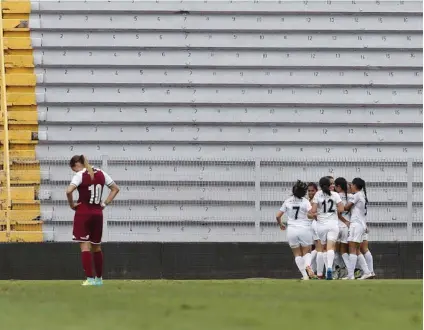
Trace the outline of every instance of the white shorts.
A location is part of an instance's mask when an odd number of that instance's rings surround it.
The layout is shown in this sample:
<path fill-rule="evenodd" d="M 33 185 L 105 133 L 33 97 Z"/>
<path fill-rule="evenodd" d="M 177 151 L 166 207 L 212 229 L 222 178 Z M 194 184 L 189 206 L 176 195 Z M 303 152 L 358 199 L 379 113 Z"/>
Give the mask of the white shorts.
<path fill-rule="evenodd" d="M 363 235 L 365 234 L 365 228 L 359 223 L 351 223 L 349 228 L 349 232 L 348 239 L 349 242 L 362 243 L 363 239 Z"/>
<path fill-rule="evenodd" d="M 368 233 L 364 232 L 364 233 L 362 237 L 362 241 L 368 241 Z"/>
<path fill-rule="evenodd" d="M 317 224 L 316 220 L 313 220 L 312 223 L 311 230 L 312 228 L 313 240 L 315 241 L 319 240 L 318 234 L 317 231 Z"/>
<path fill-rule="evenodd" d="M 348 227 L 339 227 L 339 232 L 338 236 L 337 241 L 338 242 L 345 244 L 349 243 L 348 242 L 348 233 L 349 231 Z"/>
<path fill-rule="evenodd" d="M 291 248 L 297 248 L 300 246 L 304 247 L 309 246 L 313 244 L 313 240 L 312 231 L 310 227 L 304 227 L 288 226 L 287 229 L 287 240 Z"/>
<path fill-rule="evenodd" d="M 336 242 L 338 237 L 339 231 L 339 227 L 337 222 L 333 223 L 335 224 L 323 224 L 317 223 L 317 228 L 318 236 L 322 244 L 326 244 L 327 240 L 333 241 Z"/>

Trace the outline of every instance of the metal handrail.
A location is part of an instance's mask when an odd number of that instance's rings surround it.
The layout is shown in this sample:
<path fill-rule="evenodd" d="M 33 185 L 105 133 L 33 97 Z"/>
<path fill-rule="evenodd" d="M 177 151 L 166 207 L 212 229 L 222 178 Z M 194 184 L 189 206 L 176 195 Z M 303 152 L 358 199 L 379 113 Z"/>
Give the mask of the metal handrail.
<path fill-rule="evenodd" d="M 2 1 L 0 1 L 0 79 L 1 83 L 0 90 L 0 106 L 1 112 L 3 119 L 3 168 L 5 173 L 6 179 L 6 183 L 5 187 L 6 193 L 6 234 L 9 238 L 11 231 L 11 224 L 10 220 L 11 206 L 11 188 L 10 171 L 9 148 L 9 135 L 7 103 L 6 86 L 5 59 L 5 54 L 4 50 L 5 46 L 4 38 L 3 19 L 3 12 Z"/>

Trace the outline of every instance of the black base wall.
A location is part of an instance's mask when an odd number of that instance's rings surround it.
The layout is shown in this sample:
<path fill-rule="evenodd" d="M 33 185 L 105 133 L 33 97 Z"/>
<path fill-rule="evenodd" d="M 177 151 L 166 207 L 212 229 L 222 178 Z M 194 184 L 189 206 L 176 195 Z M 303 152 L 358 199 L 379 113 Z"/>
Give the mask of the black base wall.
<path fill-rule="evenodd" d="M 289 248 L 286 243 L 105 243 L 103 247 L 105 258 L 105 278 L 110 279 L 224 279 L 249 278 L 272 278 L 291 279 L 300 277 Z M 67 280 L 84 278 L 81 266 L 79 248 L 76 243 L 11 243 L 9 244 L 0 244 L 0 279 L 44 280 L 55 279 Z M 387 279 L 396 278 L 408 278 L 413 279 L 422 278 L 423 246 L 421 242 L 405 242 L 391 243 L 373 243 L 370 247 L 373 254 L 375 271 L 378 277 Z"/>

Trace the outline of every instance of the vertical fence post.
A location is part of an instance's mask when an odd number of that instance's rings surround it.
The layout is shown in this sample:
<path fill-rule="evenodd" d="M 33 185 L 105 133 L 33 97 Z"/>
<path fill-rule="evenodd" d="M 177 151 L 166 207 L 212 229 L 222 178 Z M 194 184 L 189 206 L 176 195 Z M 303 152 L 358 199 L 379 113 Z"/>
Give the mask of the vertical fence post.
<path fill-rule="evenodd" d="M 256 238 L 258 242 L 261 238 L 260 219 L 261 221 L 261 169 L 260 165 L 261 161 L 259 158 L 255 158 L 255 226 Z"/>
<path fill-rule="evenodd" d="M 103 236 L 102 240 L 103 242 L 107 242 L 109 239 L 108 220 L 108 218 L 107 213 L 104 219 L 103 232 Z M 102 155 L 102 171 L 103 169 L 106 173 L 108 170 L 108 164 L 109 156 L 105 155 Z M 108 208 L 104 209 L 107 210 L 107 209 Z"/>
<path fill-rule="evenodd" d="M 408 241 L 412 241 L 412 224 L 413 218 L 412 220 L 413 214 L 413 183 L 414 179 L 413 164 L 413 159 L 409 158 L 408 157 L 407 164 L 407 239 Z"/>
<path fill-rule="evenodd" d="M 5 174 L 5 183 L 3 187 L 6 193 L 6 200 L 1 207 L 5 208 L 6 226 L 6 236 L 10 238 L 11 228 L 10 218 L 11 208 L 11 190 L 10 171 L 9 148 L 9 139 L 8 118 L 6 86 L 5 57 L 4 48 L 5 48 L 4 41 L 3 16 L 3 8 L 0 0 L 0 102 L 0 110 L 1 117 L 3 121 L 3 170 Z"/>

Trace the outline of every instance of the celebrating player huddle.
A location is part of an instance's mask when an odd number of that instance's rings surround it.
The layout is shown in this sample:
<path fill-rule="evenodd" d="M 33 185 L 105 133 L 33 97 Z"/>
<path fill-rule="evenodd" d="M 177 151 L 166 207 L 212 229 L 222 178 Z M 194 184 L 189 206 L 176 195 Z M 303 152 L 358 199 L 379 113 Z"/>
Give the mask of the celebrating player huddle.
<path fill-rule="evenodd" d="M 320 178 L 319 185 L 320 191 L 314 182 L 307 184 L 299 180 L 293 187 L 292 191 L 293 195 L 284 202 L 276 217 L 278 223 L 283 231 L 287 229 L 287 239 L 294 255 L 296 264 L 302 275 L 302 280 L 317 279 L 323 279 L 325 273 L 327 281 L 336 278 L 347 280 L 354 280 L 357 262 L 363 274 L 357 279 L 361 280 L 375 278 L 372 255 L 368 249 L 367 226 L 366 221 L 368 200 L 366 192 L 365 181 L 360 178 L 353 179 L 350 186 L 344 177 L 334 180 L 331 176 Z M 285 213 L 288 219 L 287 224 L 282 223 L 282 218 Z"/>

